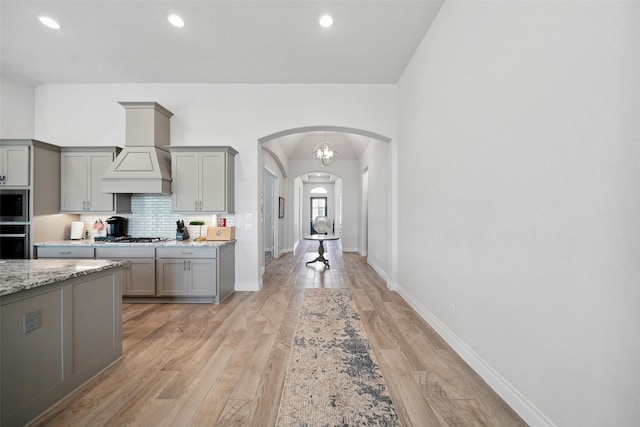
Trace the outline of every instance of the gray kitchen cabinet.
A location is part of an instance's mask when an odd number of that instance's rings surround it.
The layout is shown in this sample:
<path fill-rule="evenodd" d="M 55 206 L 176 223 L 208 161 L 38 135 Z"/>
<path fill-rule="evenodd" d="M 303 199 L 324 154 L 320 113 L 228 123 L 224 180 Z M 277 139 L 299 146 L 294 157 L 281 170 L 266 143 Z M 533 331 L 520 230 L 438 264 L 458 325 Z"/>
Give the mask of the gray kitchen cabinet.
<path fill-rule="evenodd" d="M 61 258 L 94 259 L 94 247 L 75 247 L 62 245 L 60 246 L 37 246 L 37 256 L 39 259 L 46 258 L 50 258 L 57 259 Z"/>
<path fill-rule="evenodd" d="M 156 285 L 155 248 L 151 247 L 97 247 L 95 250 L 95 259 L 111 259 L 126 260 L 130 263 L 123 268 L 123 286 L 122 291 L 124 297 L 154 297 L 156 294 Z"/>
<path fill-rule="evenodd" d="M 130 212 L 130 195 L 106 193 L 102 192 L 102 177 L 114 160 L 120 149 L 116 147 L 61 147 L 61 212 L 84 213 L 92 212 L 111 213 L 125 213 Z"/>
<path fill-rule="evenodd" d="M 187 260 L 179 259 L 157 259 L 156 264 L 157 273 L 156 271 L 158 294 L 160 296 L 182 296 L 187 295 L 187 281 L 186 266 Z"/>
<path fill-rule="evenodd" d="M 217 293 L 217 248 L 157 248 L 156 270 L 158 296 L 202 296 L 215 297 Z"/>
<path fill-rule="evenodd" d="M 77 218 L 73 215 L 60 215 L 60 147 L 55 145 L 32 139 L 0 139 L 0 189 L 27 190 L 28 209 L 25 222 L 26 232 L 25 242 L 28 249 L 27 254 L 28 259 L 33 257 L 33 243 L 48 240 L 55 240 L 64 238 L 66 225 Z"/>
<path fill-rule="evenodd" d="M 30 174 L 30 158 L 28 145 L 2 145 L 0 148 L 0 186 L 30 186 L 29 178 Z"/>
<path fill-rule="evenodd" d="M 36 245 L 38 258 L 70 258 L 125 259 L 129 261 L 129 266 L 123 269 L 123 295 L 125 302 L 166 303 L 220 303 L 235 291 L 235 241 L 223 244 L 202 246 L 188 243 L 167 244 L 163 242 L 152 246 L 125 246 L 118 243 L 96 244 L 48 244 Z"/>
<path fill-rule="evenodd" d="M 221 213 L 234 213 L 234 157 L 238 152 L 230 146 L 211 147 L 171 146 L 172 168 L 172 205 L 174 211 Z"/>

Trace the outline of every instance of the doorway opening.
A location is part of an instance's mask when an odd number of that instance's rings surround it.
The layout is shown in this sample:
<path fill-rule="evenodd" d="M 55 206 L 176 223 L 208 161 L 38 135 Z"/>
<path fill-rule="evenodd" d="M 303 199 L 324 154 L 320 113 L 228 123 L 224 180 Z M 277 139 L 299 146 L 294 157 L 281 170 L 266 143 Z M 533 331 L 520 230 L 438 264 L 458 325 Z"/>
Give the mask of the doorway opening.
<path fill-rule="evenodd" d="M 369 219 L 368 221 L 369 213 L 369 173 L 367 167 L 362 175 L 362 202 L 362 212 L 361 225 L 362 229 L 361 231 L 361 235 L 360 256 L 368 256 L 368 235 Z"/>
<path fill-rule="evenodd" d="M 276 219 L 276 226 L 285 231 L 277 231 L 276 238 L 284 241 L 283 250 L 294 253 L 306 234 L 317 234 L 311 227 L 313 216 L 310 197 L 327 197 L 323 213 L 332 220 L 333 229 L 328 232 L 340 236 L 341 251 L 375 255 L 373 259 L 368 258 L 366 262 L 375 263 L 379 272 L 384 275 L 393 268 L 396 259 L 394 254 L 388 255 L 388 248 L 394 247 L 395 229 L 393 202 L 394 172 L 391 164 L 393 155 L 390 138 L 366 130 L 336 126 L 319 125 L 286 129 L 258 139 L 260 160 L 259 165 L 263 168 L 267 163 L 279 170 L 277 177 L 283 179 L 278 188 L 280 194 L 286 201 L 286 213 L 284 218 Z M 313 163 L 310 154 L 325 137 L 332 142 L 340 154 L 336 162 L 325 168 Z M 260 262 L 264 262 L 264 233 L 260 230 Z M 310 191 L 316 187 L 326 187 L 327 194 L 314 194 Z M 265 222 L 261 221 L 259 226 L 265 226 Z M 262 181 L 262 169 L 259 175 Z"/>
<path fill-rule="evenodd" d="M 277 180 L 276 176 L 267 169 L 265 167 L 264 172 L 264 234 L 263 238 L 264 248 L 264 255 L 265 265 L 266 265 L 275 258 L 275 247 L 276 243 L 275 238 L 275 211 L 276 207 L 275 200 L 276 196 Z"/>

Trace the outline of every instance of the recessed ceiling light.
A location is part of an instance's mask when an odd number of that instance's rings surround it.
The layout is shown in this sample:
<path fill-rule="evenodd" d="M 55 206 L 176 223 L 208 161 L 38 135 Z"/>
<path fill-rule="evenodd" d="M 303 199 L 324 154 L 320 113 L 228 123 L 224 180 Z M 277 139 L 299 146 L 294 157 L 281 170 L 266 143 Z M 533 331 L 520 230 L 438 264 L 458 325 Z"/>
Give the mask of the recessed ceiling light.
<path fill-rule="evenodd" d="M 168 17 L 168 21 L 174 26 L 180 28 L 184 27 L 184 23 L 183 19 L 180 16 L 173 14 L 169 16 Z"/>
<path fill-rule="evenodd" d="M 329 15 L 323 15 L 319 20 L 320 25 L 325 28 L 328 28 L 332 26 L 333 24 L 333 18 Z"/>
<path fill-rule="evenodd" d="M 49 17 L 44 16 L 40 16 L 42 17 L 39 17 L 40 22 L 46 26 L 53 29 L 59 29 L 61 28 L 59 24 L 53 19 Z"/>

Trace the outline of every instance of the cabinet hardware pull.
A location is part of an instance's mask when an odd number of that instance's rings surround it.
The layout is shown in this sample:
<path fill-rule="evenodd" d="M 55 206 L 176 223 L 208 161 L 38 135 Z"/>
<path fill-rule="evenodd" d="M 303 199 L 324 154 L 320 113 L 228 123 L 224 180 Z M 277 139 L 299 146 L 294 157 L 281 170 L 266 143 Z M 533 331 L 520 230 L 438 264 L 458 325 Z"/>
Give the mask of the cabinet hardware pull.
<path fill-rule="evenodd" d="M 70 254 L 73 252 L 69 251 L 61 251 L 58 253 L 63 254 Z"/>
<path fill-rule="evenodd" d="M 192 252 L 181 252 L 181 254 L 185 255 L 189 255 L 194 253 Z"/>
<path fill-rule="evenodd" d="M 196 199 L 195 204 L 195 210 L 198 210 L 198 202 Z"/>

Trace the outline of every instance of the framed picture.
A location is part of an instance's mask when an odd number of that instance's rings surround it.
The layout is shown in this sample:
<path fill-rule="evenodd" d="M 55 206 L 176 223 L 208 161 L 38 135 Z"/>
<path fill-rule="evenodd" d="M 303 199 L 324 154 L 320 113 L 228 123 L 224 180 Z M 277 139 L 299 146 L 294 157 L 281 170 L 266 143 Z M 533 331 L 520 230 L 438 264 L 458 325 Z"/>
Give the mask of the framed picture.
<path fill-rule="evenodd" d="M 279 198 L 279 212 L 278 217 L 280 218 L 284 218 L 284 205 L 285 201 L 284 198 L 280 197 Z"/>

